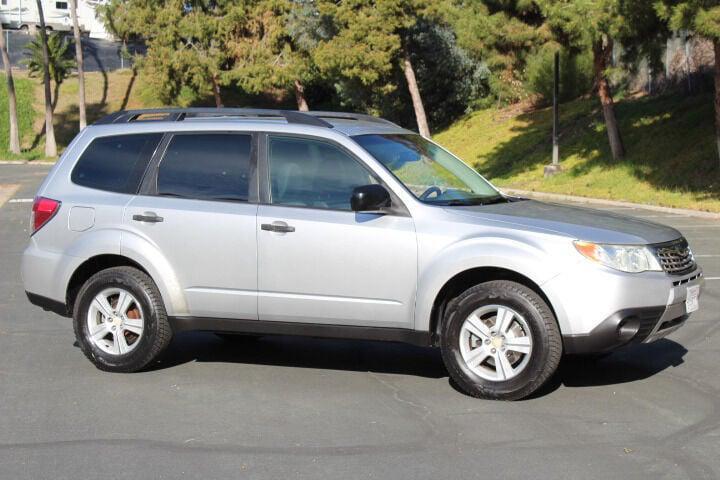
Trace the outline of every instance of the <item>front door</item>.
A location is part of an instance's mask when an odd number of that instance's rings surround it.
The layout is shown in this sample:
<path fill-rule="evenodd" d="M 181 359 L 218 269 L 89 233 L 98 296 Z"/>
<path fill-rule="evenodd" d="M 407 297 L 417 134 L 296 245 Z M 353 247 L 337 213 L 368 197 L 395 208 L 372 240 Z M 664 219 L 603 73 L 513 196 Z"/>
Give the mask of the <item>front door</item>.
<path fill-rule="evenodd" d="M 175 133 L 171 138 L 157 168 L 156 181 L 147 193 L 133 198 L 125 210 L 124 223 L 137 233 L 148 238 L 164 255 L 175 272 L 188 304 L 188 313 L 192 316 L 249 319 L 257 319 L 257 247 L 255 230 L 257 203 L 249 203 L 250 180 L 252 176 L 251 135 L 238 133 Z"/>
<path fill-rule="evenodd" d="M 267 168 L 269 179 L 268 204 L 259 205 L 257 222 L 258 240 L 258 307 L 260 320 L 386 327 L 412 328 L 417 276 L 417 252 L 415 228 L 411 216 L 404 214 L 386 214 L 356 213 L 350 210 L 350 199 L 353 188 L 378 181 L 363 164 L 344 149 L 332 143 L 308 138 L 269 135 L 267 146 Z"/>

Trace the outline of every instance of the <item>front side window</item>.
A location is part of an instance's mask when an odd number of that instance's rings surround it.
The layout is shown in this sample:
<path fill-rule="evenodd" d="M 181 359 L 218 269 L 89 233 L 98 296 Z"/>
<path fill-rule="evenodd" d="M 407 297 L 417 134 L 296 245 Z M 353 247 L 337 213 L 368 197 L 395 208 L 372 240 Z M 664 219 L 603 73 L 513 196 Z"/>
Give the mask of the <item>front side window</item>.
<path fill-rule="evenodd" d="M 82 186 L 119 193 L 137 193 L 142 177 L 153 154 L 162 137 L 160 132 L 150 134 L 140 134 L 122 135 L 96 138 L 86 149 L 79 159 L 71 175 L 72 182 Z"/>
<path fill-rule="evenodd" d="M 475 171 L 460 160 L 442 148 L 417 134 L 369 134 L 352 137 L 355 141 L 378 160 L 420 200 L 428 204 L 445 205 L 472 205 L 494 203 L 505 201 L 504 197 Z"/>
<path fill-rule="evenodd" d="M 268 158 L 270 175 L 271 197 L 273 204 L 340 210 L 351 210 L 350 201 L 353 189 L 360 186 L 377 183 L 373 176 L 355 159 L 339 147 L 325 142 L 301 138 L 272 136 L 269 140 Z"/>
<path fill-rule="evenodd" d="M 247 201 L 249 188 L 251 147 L 251 136 L 244 134 L 226 134 L 178 134 L 174 135 L 160 164 L 157 177 L 157 195 L 206 200 L 224 200 Z"/>

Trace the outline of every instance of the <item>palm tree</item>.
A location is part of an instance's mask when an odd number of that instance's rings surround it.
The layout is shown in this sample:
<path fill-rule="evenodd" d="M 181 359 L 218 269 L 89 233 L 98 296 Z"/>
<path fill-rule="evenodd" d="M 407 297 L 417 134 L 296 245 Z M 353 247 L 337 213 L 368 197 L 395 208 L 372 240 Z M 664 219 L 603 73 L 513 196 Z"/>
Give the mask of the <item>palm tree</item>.
<path fill-rule="evenodd" d="M 47 48 L 49 77 L 54 84 L 54 95 L 51 97 L 53 110 L 57 102 L 59 88 L 63 81 L 68 77 L 75 66 L 75 62 L 70 53 L 70 44 L 66 37 L 60 33 L 54 32 L 46 36 L 46 43 L 43 43 L 43 38 L 37 37 L 27 44 L 25 51 L 26 58 L 22 61 L 28 67 L 28 75 L 31 77 L 38 77 L 44 75 L 45 67 L 45 47 Z"/>
<path fill-rule="evenodd" d="M 9 107 L 9 120 L 10 126 L 9 151 L 15 154 L 20 154 L 19 133 L 16 100 L 16 95 L 15 91 L 11 65 L 5 43 L 5 38 L 1 22 L 0 25 L 0 49 L 4 67 L 7 82 L 7 86 Z"/>
<path fill-rule="evenodd" d="M 81 34 L 78 23 L 77 8 L 77 0 L 70 0 L 71 15 L 72 17 L 75 42 L 76 58 L 78 74 L 79 90 L 79 117 L 80 131 L 87 125 L 86 116 L 86 109 L 85 88 L 84 75 L 83 58 L 81 38 Z"/>
<path fill-rule="evenodd" d="M 43 62 L 43 77 L 45 101 L 45 127 L 46 131 L 45 154 L 48 157 L 55 157 L 57 154 L 57 148 L 54 131 L 53 118 L 53 110 L 51 94 L 50 79 L 50 72 L 49 57 L 46 28 L 43 9 L 41 0 L 36 0 L 38 11 L 40 27 L 40 36 L 42 44 Z"/>

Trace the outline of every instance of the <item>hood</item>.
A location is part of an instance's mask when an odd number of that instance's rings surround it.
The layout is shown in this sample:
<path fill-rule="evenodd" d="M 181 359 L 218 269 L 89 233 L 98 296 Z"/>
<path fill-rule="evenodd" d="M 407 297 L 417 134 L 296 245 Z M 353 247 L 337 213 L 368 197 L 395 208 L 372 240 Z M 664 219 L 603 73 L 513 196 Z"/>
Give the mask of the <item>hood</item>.
<path fill-rule="evenodd" d="M 599 243 L 626 244 L 650 244 L 667 242 L 678 239 L 682 236 L 678 230 L 664 225 L 627 216 L 586 208 L 540 202 L 532 200 L 520 200 L 504 203 L 487 205 L 455 207 L 446 207 L 451 212 L 463 216 L 516 225 L 563 235 L 576 239 Z"/>

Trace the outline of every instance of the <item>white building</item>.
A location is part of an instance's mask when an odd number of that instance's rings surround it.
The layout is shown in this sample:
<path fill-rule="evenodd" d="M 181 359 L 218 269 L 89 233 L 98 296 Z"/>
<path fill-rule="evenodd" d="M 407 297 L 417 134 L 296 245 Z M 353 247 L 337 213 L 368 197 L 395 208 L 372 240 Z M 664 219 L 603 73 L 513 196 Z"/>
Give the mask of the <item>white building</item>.
<path fill-rule="evenodd" d="M 39 18 L 36 0 L 0 0 L 0 22 L 8 28 L 19 29 L 27 31 L 36 27 L 39 23 Z M 81 30 L 88 33 L 93 38 L 111 38 L 103 23 L 98 17 L 96 11 L 97 6 L 107 2 L 107 0 L 78 0 L 78 20 Z M 72 29 L 72 21 L 69 8 L 70 4 L 69 0 L 42 0 L 43 9 L 46 26 L 51 30 L 66 31 Z"/>

